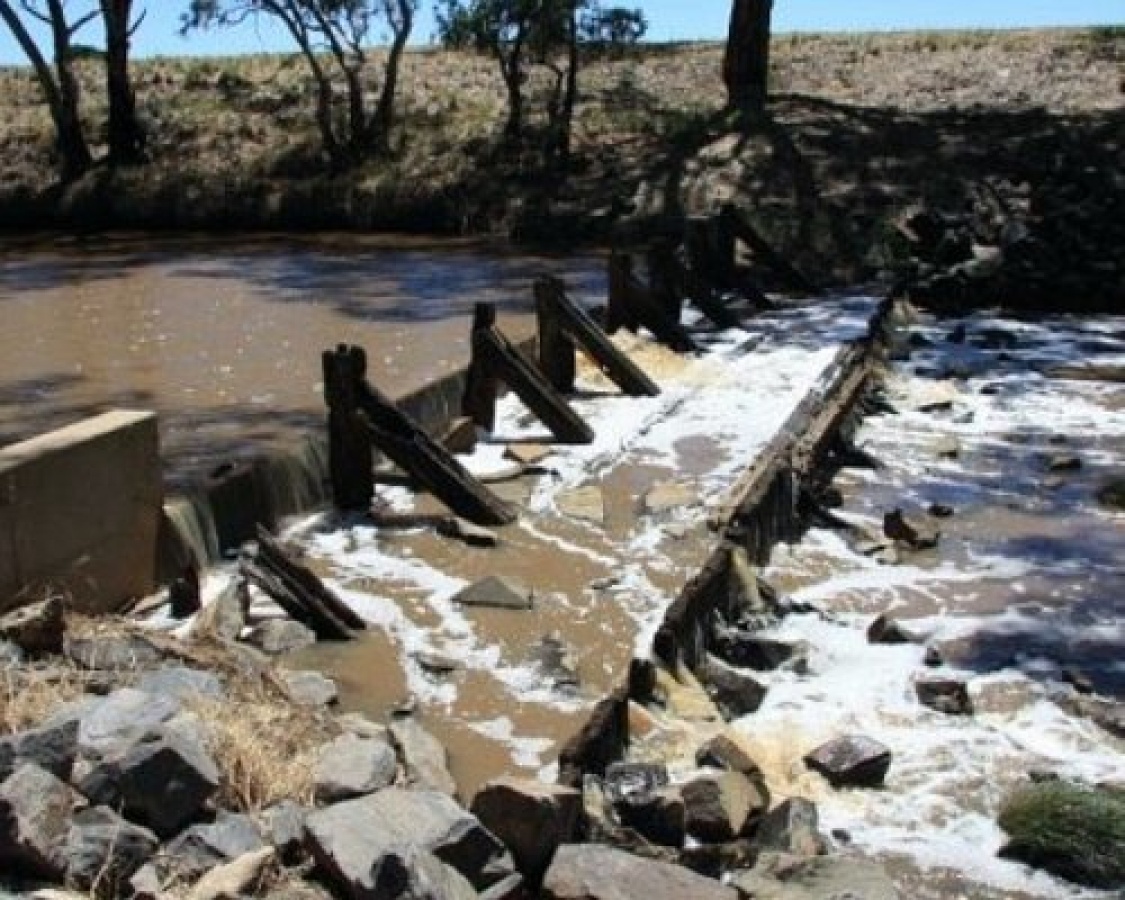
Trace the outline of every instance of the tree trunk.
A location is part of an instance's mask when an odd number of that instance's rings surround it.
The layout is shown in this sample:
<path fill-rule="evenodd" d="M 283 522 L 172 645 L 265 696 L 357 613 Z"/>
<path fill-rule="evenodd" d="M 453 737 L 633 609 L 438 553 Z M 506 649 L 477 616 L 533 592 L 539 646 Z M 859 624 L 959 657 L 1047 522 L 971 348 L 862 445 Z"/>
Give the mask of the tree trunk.
<path fill-rule="evenodd" d="M 105 25 L 107 92 L 109 108 L 109 161 L 111 165 L 136 165 L 144 160 L 145 135 L 137 119 L 135 95 L 129 73 L 129 50 L 131 26 L 132 0 L 100 0 Z"/>
<path fill-rule="evenodd" d="M 378 148 L 382 150 L 389 146 L 389 136 L 394 124 L 395 112 L 395 101 L 401 60 L 412 30 L 414 13 L 413 0 L 396 0 L 399 16 L 398 25 L 392 24 L 394 35 L 384 73 L 383 84 L 374 117 L 374 124 L 377 134 Z"/>
<path fill-rule="evenodd" d="M 29 60 L 46 99 L 56 134 L 55 143 L 63 179 L 71 180 L 83 174 L 92 165 L 92 156 L 84 134 L 80 117 L 78 88 L 71 69 L 69 35 L 65 22 L 59 22 L 58 27 L 52 29 L 55 42 L 57 77 L 8 0 L 0 0 L 0 16 Z M 61 34 L 62 46 L 57 42 Z"/>
<path fill-rule="evenodd" d="M 750 111 L 762 110 L 767 100 L 771 19 L 773 0 L 733 0 L 726 50 L 723 65 L 723 75 L 730 107 Z"/>
<path fill-rule="evenodd" d="M 569 168 L 574 111 L 577 100 L 579 64 L 578 29 L 579 3 L 575 2 L 572 6 L 568 23 L 567 44 L 567 64 L 565 88 L 559 117 L 557 150 L 559 166 L 564 170 Z"/>

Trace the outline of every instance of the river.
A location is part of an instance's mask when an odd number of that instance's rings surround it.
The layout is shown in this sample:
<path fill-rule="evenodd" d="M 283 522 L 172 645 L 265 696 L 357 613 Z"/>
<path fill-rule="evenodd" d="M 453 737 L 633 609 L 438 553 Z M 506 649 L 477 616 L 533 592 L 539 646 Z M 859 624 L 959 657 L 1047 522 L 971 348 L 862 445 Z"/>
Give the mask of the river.
<path fill-rule="evenodd" d="M 564 276 L 576 297 L 604 296 L 604 264 L 594 256 L 559 258 L 511 253 L 480 242 L 341 234 L 289 235 L 164 235 L 125 233 L 113 235 L 40 235 L 0 239 L 0 446 L 117 406 L 158 411 L 162 452 L 170 485 L 270 444 L 286 443 L 323 424 L 320 352 L 342 342 L 366 347 L 375 384 L 394 396 L 465 364 L 470 314 L 475 302 L 492 301 L 500 306 L 502 327 L 515 337 L 529 334 L 534 325 L 531 286 L 536 275 L 551 273 Z"/>

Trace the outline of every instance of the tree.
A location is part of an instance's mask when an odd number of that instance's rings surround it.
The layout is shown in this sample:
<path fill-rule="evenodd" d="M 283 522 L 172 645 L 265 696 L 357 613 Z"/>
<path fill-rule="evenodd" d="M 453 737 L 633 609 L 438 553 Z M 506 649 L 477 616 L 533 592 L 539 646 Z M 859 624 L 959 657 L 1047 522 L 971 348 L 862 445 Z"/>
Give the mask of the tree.
<path fill-rule="evenodd" d="M 80 113 L 80 91 L 73 67 L 73 37 L 98 15 L 95 10 L 69 18 L 65 0 L 19 0 L 20 12 L 10 0 L 0 0 L 0 18 L 7 26 L 31 64 L 47 103 L 55 132 L 55 145 L 62 177 L 65 181 L 79 177 L 92 165 L 93 159 L 83 128 Z M 49 28 L 53 47 L 54 69 L 34 40 L 24 17 L 37 20 Z"/>
<path fill-rule="evenodd" d="M 648 22 L 641 9 L 633 9 L 622 7 L 603 8 L 597 2 L 590 2 L 581 22 L 581 41 L 595 49 L 613 56 L 619 56 L 625 49 L 638 43 L 647 32 Z"/>
<path fill-rule="evenodd" d="M 503 133 L 506 144 L 515 145 L 522 140 L 524 125 L 524 108 L 523 85 L 526 78 L 527 51 L 535 36 L 533 32 L 550 0 L 440 0 L 440 5 L 435 8 L 438 38 L 445 46 L 457 49 L 473 49 L 491 54 L 498 62 L 508 99 L 508 111 Z"/>
<path fill-rule="evenodd" d="M 145 16 L 143 11 L 134 22 L 132 18 L 133 0 L 98 0 L 105 28 L 106 46 L 105 60 L 107 93 L 109 112 L 108 135 L 109 148 L 108 160 L 111 165 L 132 165 L 143 161 L 146 137 L 137 117 L 135 96 L 130 75 L 129 52 L 131 38 Z"/>
<path fill-rule="evenodd" d="M 413 26 L 418 0 L 192 0 L 183 22 L 183 31 L 212 26 L 235 26 L 258 16 L 269 16 L 280 21 L 295 41 L 314 78 L 317 87 L 316 120 L 326 153 L 336 165 L 347 165 L 372 152 L 385 152 L 389 147 L 389 136 L 394 123 L 394 105 L 400 62 Z M 391 44 L 383 72 L 382 86 L 373 109 L 369 108 L 367 97 L 369 57 L 367 44 L 378 22 L 385 22 L 391 32 Z M 339 114 L 333 68 L 344 81 L 343 111 Z"/>
<path fill-rule="evenodd" d="M 723 67 L 723 75 L 730 107 L 750 112 L 763 110 L 767 99 L 771 21 L 773 0 L 734 0 L 731 15 Z"/>

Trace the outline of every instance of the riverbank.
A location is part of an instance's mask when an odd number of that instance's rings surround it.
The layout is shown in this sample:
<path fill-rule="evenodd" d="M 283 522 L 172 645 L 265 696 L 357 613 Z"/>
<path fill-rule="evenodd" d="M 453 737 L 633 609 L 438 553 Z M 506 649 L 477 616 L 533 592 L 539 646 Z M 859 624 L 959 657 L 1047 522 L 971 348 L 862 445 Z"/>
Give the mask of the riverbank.
<path fill-rule="evenodd" d="M 412 51 L 404 62 L 401 126 L 393 155 L 342 175 L 325 174 L 311 120 L 312 88 L 298 58 L 283 56 L 206 60 L 158 59 L 137 63 L 138 94 L 151 131 L 151 165 L 132 171 L 97 170 L 67 188 L 52 184 L 46 114 L 27 71 L 0 71 L 0 150 L 9 164 L 0 179 L 0 226 L 174 229 L 348 229 L 456 234 L 493 233 L 521 240 L 593 242 L 641 240 L 728 199 L 751 211 L 759 228 L 786 255 L 827 282 L 920 279 L 928 283 L 939 268 L 977 259 L 972 247 L 1000 247 L 1002 225 L 1018 221 L 1004 242 L 1029 229 L 1039 243 L 1015 255 L 1035 261 L 1039 245 L 1064 258 L 1033 293 L 1037 303 L 1062 291 L 1076 303 L 1107 306 L 1122 299 L 1122 274 L 1113 249 L 1121 244 L 1120 148 L 1125 140 L 1125 103 L 1119 70 L 1125 39 L 1120 29 L 1096 30 L 778 37 L 775 47 L 774 97 L 769 118 L 746 127 L 724 114 L 718 72 L 722 48 L 711 44 L 651 47 L 622 59 L 591 62 L 582 75 L 573 170 L 566 180 L 536 170 L 533 160 L 499 157 L 492 142 L 503 113 L 503 87 L 487 59 L 433 50 Z M 992 200 L 994 222 L 982 228 L 983 214 L 970 217 L 941 251 L 920 250 L 904 225 L 922 206 L 941 221 Z M 105 114 L 95 69 L 81 71 L 93 126 Z M 1018 303 L 1025 280 L 1011 278 L 999 298 Z M 536 77 L 531 94 L 546 89 Z"/>

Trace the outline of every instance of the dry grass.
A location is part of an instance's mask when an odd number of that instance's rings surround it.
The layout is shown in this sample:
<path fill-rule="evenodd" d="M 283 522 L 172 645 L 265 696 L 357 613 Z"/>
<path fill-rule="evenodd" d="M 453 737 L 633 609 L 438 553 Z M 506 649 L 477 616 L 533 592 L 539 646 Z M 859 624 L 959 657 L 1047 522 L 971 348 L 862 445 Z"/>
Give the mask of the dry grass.
<path fill-rule="evenodd" d="M 35 727 L 61 706 L 84 696 L 90 678 L 89 674 L 71 666 L 58 666 L 48 669 L 32 670 L 17 668 L 0 670 L 0 734 L 8 734 Z"/>

